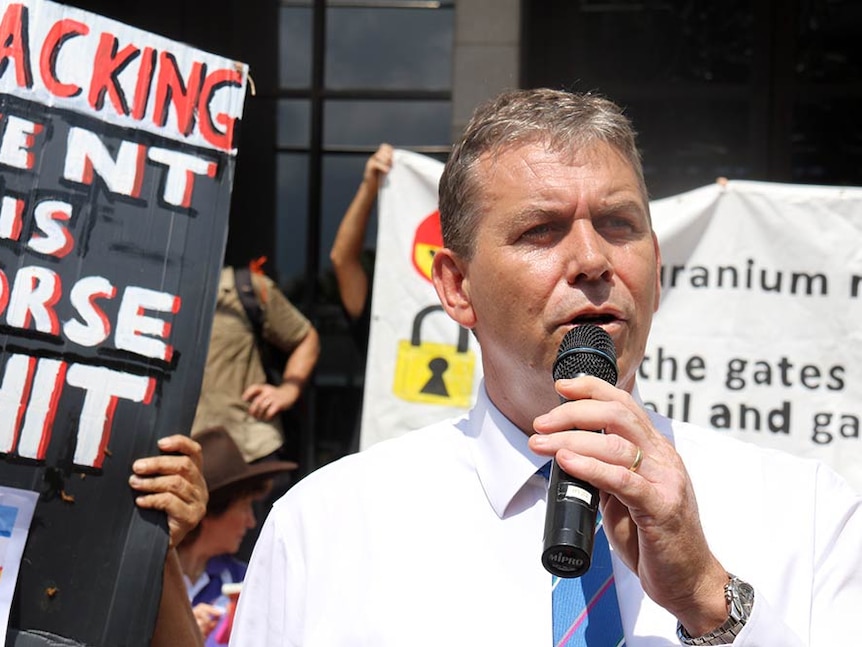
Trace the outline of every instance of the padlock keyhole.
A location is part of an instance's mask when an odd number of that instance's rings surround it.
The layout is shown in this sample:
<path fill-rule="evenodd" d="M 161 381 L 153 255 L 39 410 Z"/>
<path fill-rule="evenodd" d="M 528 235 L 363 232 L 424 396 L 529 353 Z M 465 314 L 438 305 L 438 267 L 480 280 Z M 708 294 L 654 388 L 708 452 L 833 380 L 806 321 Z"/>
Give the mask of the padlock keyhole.
<path fill-rule="evenodd" d="M 443 375 L 449 367 L 449 363 L 445 358 L 437 357 L 431 360 L 428 365 L 432 374 L 425 386 L 421 389 L 421 393 L 445 397 L 450 397 L 444 381 Z"/>

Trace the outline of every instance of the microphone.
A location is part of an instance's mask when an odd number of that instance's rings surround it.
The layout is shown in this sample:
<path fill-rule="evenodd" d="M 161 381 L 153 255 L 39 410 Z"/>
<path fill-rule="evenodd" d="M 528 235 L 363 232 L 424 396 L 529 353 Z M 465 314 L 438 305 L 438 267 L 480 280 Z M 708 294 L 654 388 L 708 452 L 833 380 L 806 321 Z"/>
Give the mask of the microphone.
<path fill-rule="evenodd" d="M 599 498 L 598 489 L 586 482 L 575 478 L 563 471 L 554 459 L 551 466 L 545 524 L 542 563 L 546 570 L 561 578 L 581 577 L 590 568 Z M 612 339 L 603 329 L 592 324 L 583 324 L 570 329 L 562 340 L 553 368 L 553 379 L 568 379 L 586 375 L 596 376 L 615 386 L 617 379 L 616 353 Z"/>

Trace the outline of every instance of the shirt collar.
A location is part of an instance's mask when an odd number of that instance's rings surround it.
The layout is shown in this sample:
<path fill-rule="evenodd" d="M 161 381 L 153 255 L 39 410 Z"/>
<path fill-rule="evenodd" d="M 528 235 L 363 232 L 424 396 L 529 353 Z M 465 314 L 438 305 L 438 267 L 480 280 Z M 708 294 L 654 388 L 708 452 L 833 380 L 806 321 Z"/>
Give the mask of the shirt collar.
<path fill-rule="evenodd" d="M 204 571 L 195 582 L 191 582 L 190 578 L 183 572 L 183 577 L 189 599 L 192 600 L 210 583 L 211 579 L 208 572 Z"/>
<path fill-rule="evenodd" d="M 476 405 L 471 412 L 468 420 L 469 434 L 475 438 L 476 446 L 475 459 L 479 480 L 492 507 L 499 517 L 503 518 L 509 505 L 517 494 L 542 465 L 548 462 L 548 458 L 534 453 L 527 447 L 528 436 L 503 415 L 490 400 L 482 382 L 480 386 Z"/>
<path fill-rule="evenodd" d="M 514 498 L 531 478 L 542 479 L 536 482 L 546 488 L 545 478 L 535 472 L 550 460 L 534 453 L 528 448 L 528 436 L 503 415 L 488 397 L 483 380 L 478 390 L 477 402 L 467 418 L 467 433 L 475 439 L 475 461 L 478 477 L 489 501 L 498 517 L 503 518 Z M 644 406 L 636 385 L 632 393 L 636 402 L 647 411 L 655 427 L 673 442 L 670 421 Z"/>

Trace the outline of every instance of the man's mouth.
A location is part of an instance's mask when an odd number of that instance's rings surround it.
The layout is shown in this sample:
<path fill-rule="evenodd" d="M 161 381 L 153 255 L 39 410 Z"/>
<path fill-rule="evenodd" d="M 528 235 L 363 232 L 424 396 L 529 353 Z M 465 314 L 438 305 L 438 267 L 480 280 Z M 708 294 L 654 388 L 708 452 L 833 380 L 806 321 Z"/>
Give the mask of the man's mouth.
<path fill-rule="evenodd" d="M 572 320 L 572 325 L 592 324 L 599 326 L 616 322 L 618 318 L 610 314 L 590 314 L 579 316 Z"/>

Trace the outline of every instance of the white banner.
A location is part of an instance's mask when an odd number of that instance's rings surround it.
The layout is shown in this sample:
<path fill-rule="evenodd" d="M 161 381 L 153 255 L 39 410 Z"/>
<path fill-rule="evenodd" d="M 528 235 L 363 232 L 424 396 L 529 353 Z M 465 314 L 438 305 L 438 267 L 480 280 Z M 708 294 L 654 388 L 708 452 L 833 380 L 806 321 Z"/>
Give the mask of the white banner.
<path fill-rule="evenodd" d="M 673 417 L 725 430 L 737 437 L 801 455 L 819 458 L 843 474 L 862 492 L 862 442 L 859 428 L 862 415 L 862 304 L 862 189 L 730 181 L 651 203 L 653 222 L 663 250 L 662 298 L 639 377 L 641 395 L 658 410 Z"/>
<path fill-rule="evenodd" d="M 672 417 L 719 429 L 754 443 L 824 460 L 862 491 L 862 350 L 862 244 L 862 189 L 729 181 L 651 203 L 653 224 L 662 248 L 662 297 L 638 380 L 645 403 Z M 473 399 L 481 371 L 478 345 L 470 334 L 467 352 L 458 352 L 458 327 L 440 310 L 431 310 L 422 317 L 423 308 L 439 304 L 424 265 L 441 242 L 435 192 L 442 165 L 431 158 L 396 150 L 395 162 L 380 195 L 380 218 L 362 432 L 362 448 L 468 408 Z M 448 364 L 436 373 L 429 363 L 441 356 Z"/>
<path fill-rule="evenodd" d="M 474 401 L 481 373 L 478 345 L 472 335 L 449 318 L 441 308 L 430 278 L 431 260 L 442 244 L 437 206 L 437 185 L 444 164 L 429 157 L 402 150 L 395 150 L 392 167 L 381 189 L 378 207 L 378 236 L 373 288 L 372 315 L 366 374 L 360 447 L 365 448 L 377 442 L 467 410 Z"/>

